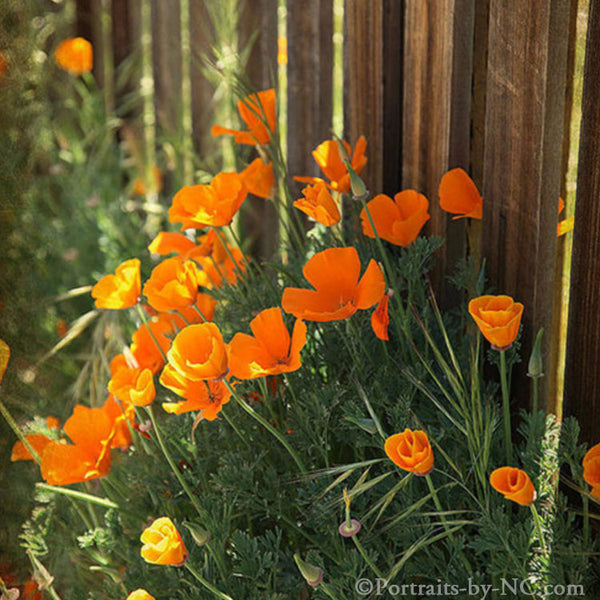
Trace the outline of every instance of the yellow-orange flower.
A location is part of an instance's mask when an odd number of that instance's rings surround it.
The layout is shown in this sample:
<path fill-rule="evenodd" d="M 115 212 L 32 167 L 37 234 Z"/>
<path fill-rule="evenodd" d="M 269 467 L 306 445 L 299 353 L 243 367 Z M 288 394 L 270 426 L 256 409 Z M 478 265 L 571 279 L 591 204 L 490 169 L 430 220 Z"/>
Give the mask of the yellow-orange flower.
<path fill-rule="evenodd" d="M 404 470 L 423 476 L 429 474 L 433 468 L 434 460 L 433 452 L 427 435 L 424 431 L 418 430 L 411 430 L 407 428 L 404 432 L 395 434 L 387 438 L 385 442 L 385 452 L 392 462 Z"/>
<path fill-rule="evenodd" d="M 426 197 L 413 190 L 405 190 L 396 194 L 393 200 L 385 194 L 381 194 L 372 199 L 367 206 L 371 219 L 380 238 L 396 245 L 405 247 L 411 244 L 417 237 L 421 229 L 430 217 L 428 211 L 429 203 Z M 360 215 L 364 235 L 375 239 L 375 234 L 371 225 L 367 211 L 363 208 Z"/>
<path fill-rule="evenodd" d="M 38 456 L 41 456 L 46 446 L 52 442 L 52 439 L 42 434 L 29 434 L 25 436 L 29 444 Z M 29 460 L 33 460 L 33 457 L 25 444 L 19 440 L 13 446 L 11 456 L 11 461 Z"/>
<path fill-rule="evenodd" d="M 266 199 L 270 198 L 275 181 L 272 162 L 264 163 L 260 157 L 253 161 L 240 173 L 243 182 L 249 193 L 255 196 Z"/>
<path fill-rule="evenodd" d="M 511 297 L 503 295 L 496 296 L 486 295 L 471 300 L 468 307 L 469 312 L 477 324 L 482 334 L 492 345 L 493 349 L 502 350 L 508 348 L 515 340 L 518 334 L 523 310 L 523 304 L 514 301 Z"/>
<path fill-rule="evenodd" d="M 592 488 L 590 494 L 596 498 L 600 499 L 600 444 L 597 444 L 589 449 L 584 456 L 582 463 L 584 471 L 583 474 L 584 479 Z"/>
<path fill-rule="evenodd" d="M 55 50 L 54 57 L 56 62 L 59 67 L 73 74 L 78 75 L 91 71 L 93 66 L 93 50 L 90 42 L 81 37 L 77 37 L 62 41 Z"/>
<path fill-rule="evenodd" d="M 167 355 L 169 364 L 183 377 L 192 381 L 218 379 L 224 376 L 227 372 L 228 365 L 226 348 L 219 328 L 213 323 L 203 323 L 201 324 L 191 325 L 182 330 L 175 338 Z"/>
<path fill-rule="evenodd" d="M 389 299 L 391 297 L 391 293 L 385 293 L 371 316 L 371 326 L 376 336 L 380 339 L 385 341 L 389 340 L 388 329 L 390 320 L 388 311 Z"/>
<path fill-rule="evenodd" d="M 180 535 L 172 521 L 167 517 L 160 517 L 153 522 L 150 526 L 143 531 L 140 538 L 144 545 L 141 547 L 141 555 L 145 561 L 153 564 L 179 566 L 183 564 L 187 558 L 188 553 L 184 543 Z"/>
<path fill-rule="evenodd" d="M 105 276 L 98 281 L 93 288 L 91 294 L 95 301 L 96 308 L 113 309 L 119 309 L 128 308 L 134 306 L 137 302 L 141 292 L 140 260 L 135 258 L 126 261 L 116 268 L 115 274 L 110 274 Z"/>
<path fill-rule="evenodd" d="M 324 182 L 319 182 L 305 187 L 302 191 L 304 197 L 295 201 L 293 205 L 313 219 L 325 226 L 329 227 L 336 224 L 342 219 L 337 205 Z"/>
<path fill-rule="evenodd" d="M 130 347 L 131 354 L 140 368 L 144 369 L 148 369 L 154 374 L 158 374 L 164 365 L 163 352 L 165 355 L 170 346 L 171 342 L 170 335 L 174 333 L 173 322 L 176 316 L 165 313 L 161 313 L 141 325 L 132 335 L 132 343 Z M 120 364 L 125 364 L 126 361 Z"/>
<path fill-rule="evenodd" d="M 303 269 L 304 276 L 315 289 L 285 288 L 281 302 L 283 309 L 300 319 L 312 321 L 330 321 L 346 319 L 354 314 L 357 310 L 370 308 L 380 300 L 385 290 L 385 283 L 382 271 L 376 261 L 372 259 L 359 282 L 361 266 L 358 254 L 354 247 L 327 249 L 316 254 L 308 260 Z"/>
<path fill-rule="evenodd" d="M 482 218 L 483 200 L 474 183 L 467 173 L 462 168 L 456 168 L 447 172 L 442 178 L 440 183 L 438 192 L 440 200 L 440 207 L 447 212 L 456 214 L 453 219 L 468 217 L 481 220 Z"/>
<path fill-rule="evenodd" d="M 216 125 L 212 127 L 211 133 L 213 137 L 225 134 L 233 135 L 236 144 L 263 145 L 268 144 L 275 129 L 276 117 L 276 97 L 274 89 L 269 89 L 248 96 L 238 101 L 237 106 L 240 116 L 248 128 L 248 131 L 233 130 Z"/>
<path fill-rule="evenodd" d="M 182 255 L 196 247 L 195 246 L 194 242 L 187 238 L 184 234 L 172 232 L 163 232 L 158 233 L 157 235 L 148 247 L 149 252 L 161 255 L 166 255 L 172 253 L 176 253 Z"/>
<path fill-rule="evenodd" d="M 521 505 L 528 506 L 534 502 L 536 497 L 536 491 L 528 475 L 520 469 L 507 466 L 494 470 L 490 476 L 490 483 L 495 490 L 504 495 L 505 498 L 513 501 Z"/>
<path fill-rule="evenodd" d="M 234 216 L 247 196 L 247 190 L 239 173 L 231 172 L 225 172 L 217 175 L 212 179 L 211 183 L 206 185 L 184 186 L 174 197 L 169 212 L 169 221 L 173 223 L 182 223 L 181 230 L 192 228 L 217 227 L 229 225 Z"/>
<path fill-rule="evenodd" d="M 557 227 L 557 236 L 559 237 L 565 234 L 574 229 L 574 215 L 571 216 L 558 222 Z M 559 196 L 559 205 L 558 212 L 559 216 L 562 211 L 563 211 L 565 207 L 565 203 L 563 199 Z"/>
<path fill-rule="evenodd" d="M 231 375 L 239 379 L 251 379 L 269 375 L 275 375 L 294 371 L 300 368 L 301 364 L 300 352 L 306 342 L 306 326 L 300 319 L 295 322 L 291 338 L 283 319 L 281 311 L 278 307 L 261 311 L 250 323 L 250 327 L 254 336 L 241 333 L 237 333 L 229 344 L 229 366 Z"/>
<path fill-rule="evenodd" d="M 145 590 L 140 588 L 134 591 L 129 594 L 126 600 L 154 600 L 156 599 Z"/>

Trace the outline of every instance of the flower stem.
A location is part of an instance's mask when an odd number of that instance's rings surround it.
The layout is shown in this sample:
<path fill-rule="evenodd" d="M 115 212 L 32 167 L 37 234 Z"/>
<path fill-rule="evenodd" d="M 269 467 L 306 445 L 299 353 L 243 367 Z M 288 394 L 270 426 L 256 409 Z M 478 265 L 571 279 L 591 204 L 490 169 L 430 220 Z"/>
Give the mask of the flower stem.
<path fill-rule="evenodd" d="M 546 547 L 543 532 L 541 520 L 538 512 L 534 504 L 531 504 L 530 507 L 536 528 L 541 547 L 544 552 L 546 551 Z"/>
<path fill-rule="evenodd" d="M 305 466 L 300 458 L 283 435 L 242 399 L 228 381 L 223 381 L 238 404 L 250 415 L 271 433 L 286 449 L 297 465 L 300 470 L 304 475 L 307 472 Z"/>
<path fill-rule="evenodd" d="M 215 587 L 203 577 L 187 562 L 184 565 L 192 575 L 196 578 L 198 582 L 211 592 L 217 597 L 223 600 L 233 600 L 230 596 L 222 592 Z"/>
<path fill-rule="evenodd" d="M 359 540 L 357 535 L 353 535 L 351 538 L 363 559 L 371 569 L 376 576 L 381 579 L 385 579 L 382 573 L 371 560 L 366 553 L 364 548 Z"/>
<path fill-rule="evenodd" d="M 75 498 L 89 503 L 98 505 L 107 508 L 111 508 L 121 510 L 120 506 L 111 500 L 68 488 L 50 485 L 42 483 L 36 483 L 37 488 Z"/>
<path fill-rule="evenodd" d="M 512 443 L 511 428 L 510 411 L 506 361 L 505 350 L 500 350 L 500 371 L 503 407 L 503 415 L 505 435 L 506 457 L 507 465 L 512 465 Z"/>

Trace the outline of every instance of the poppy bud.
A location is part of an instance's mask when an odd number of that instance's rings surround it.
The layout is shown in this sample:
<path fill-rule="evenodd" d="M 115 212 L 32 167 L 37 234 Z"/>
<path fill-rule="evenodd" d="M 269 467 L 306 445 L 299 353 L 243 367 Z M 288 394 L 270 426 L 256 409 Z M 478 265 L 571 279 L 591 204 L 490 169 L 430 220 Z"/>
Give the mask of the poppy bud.
<path fill-rule="evenodd" d="M 365 200 L 369 196 L 369 192 L 366 187 L 363 181 L 350 164 L 349 160 L 344 160 L 347 169 L 350 176 L 350 181 L 353 199 L 358 201 Z"/>
<path fill-rule="evenodd" d="M 199 547 L 206 545 L 210 540 L 210 533 L 198 525 L 194 523 L 185 522 L 184 525 L 188 530 L 191 534 L 194 541 Z"/>
<path fill-rule="evenodd" d="M 311 587 L 316 587 L 322 583 L 323 577 L 323 570 L 318 567 L 305 562 L 300 558 L 298 554 L 294 554 L 294 559 L 303 577 L 306 581 Z"/>
<path fill-rule="evenodd" d="M 532 378 L 540 378 L 544 376 L 543 369 L 543 365 L 541 345 L 544 331 L 542 327 L 538 332 L 529 361 L 528 368 L 528 376 Z"/>

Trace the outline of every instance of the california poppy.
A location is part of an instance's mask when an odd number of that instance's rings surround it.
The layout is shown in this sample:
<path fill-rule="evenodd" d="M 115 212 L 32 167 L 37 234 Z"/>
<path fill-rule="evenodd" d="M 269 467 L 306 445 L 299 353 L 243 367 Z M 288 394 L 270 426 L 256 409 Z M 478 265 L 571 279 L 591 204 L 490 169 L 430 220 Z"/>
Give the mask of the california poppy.
<path fill-rule="evenodd" d="M 303 269 L 304 276 L 315 289 L 285 288 L 281 302 L 283 309 L 300 319 L 312 321 L 330 321 L 346 319 L 354 314 L 357 310 L 370 308 L 380 300 L 385 290 L 385 283 L 382 271 L 376 261 L 372 259 L 359 282 L 361 266 L 357 251 L 354 247 L 325 249 L 308 260 Z"/>
<path fill-rule="evenodd" d="M 356 143 L 353 154 L 349 144 L 344 141 L 328 140 L 320 144 L 312 153 L 315 160 L 326 177 L 330 180 L 327 184 L 331 189 L 344 193 L 348 193 L 351 189 L 350 178 L 344 159 L 349 160 L 353 170 L 359 175 L 368 161 L 365 155 L 367 144 L 365 136 L 360 136 Z M 324 182 L 320 178 L 301 176 L 295 176 L 294 179 L 301 182 L 311 183 Z M 341 157 L 339 144 L 343 145 L 346 157 Z M 352 153 L 352 159 L 349 158 Z"/>
<path fill-rule="evenodd" d="M 474 183 L 467 173 L 462 168 L 455 168 L 444 174 L 440 182 L 438 192 L 440 200 L 440 207 L 447 212 L 454 213 L 458 213 L 453 219 L 468 217 L 481 220 L 482 218 L 483 200 Z"/>
<path fill-rule="evenodd" d="M 427 435 L 424 431 L 418 430 L 414 431 L 406 428 L 404 432 L 395 434 L 387 438 L 384 445 L 387 456 L 398 466 L 404 470 L 423 476 L 428 475 L 433 468 L 434 460 L 433 452 Z"/>
<path fill-rule="evenodd" d="M 132 343 L 130 347 L 130 352 L 139 367 L 149 369 L 153 374 L 157 374 L 162 368 L 165 362 L 163 355 L 170 349 L 171 337 L 175 334 L 173 321 L 168 313 L 160 313 L 141 325 L 132 335 Z"/>
<path fill-rule="evenodd" d="M 155 600 L 155 598 L 151 595 L 144 589 L 140 588 L 135 590 L 129 594 L 126 600 Z"/>
<path fill-rule="evenodd" d="M 195 243 L 183 234 L 174 232 L 163 232 L 158 233 L 148 247 L 149 252 L 161 255 L 166 255 L 172 253 L 183 254 L 191 249 L 195 248 Z"/>
<path fill-rule="evenodd" d="M 153 564 L 164 565 L 181 566 L 186 560 L 188 555 L 186 547 L 180 535 L 172 521 L 167 517 L 160 517 L 142 532 L 140 539 L 144 544 L 141 549 L 141 555 L 145 561 Z"/>
<path fill-rule="evenodd" d="M 503 295 L 496 296 L 486 295 L 471 300 L 468 307 L 469 312 L 477 324 L 481 332 L 495 350 L 503 350 L 509 347 L 515 340 L 518 334 L 524 305 L 514 301 L 511 297 Z"/>
<path fill-rule="evenodd" d="M 266 199 L 270 198 L 275 181 L 272 162 L 266 163 L 260 158 L 253 160 L 240 174 L 243 182 L 249 193 L 255 196 Z"/>
<path fill-rule="evenodd" d="M 239 173 L 231 172 L 224 172 L 215 176 L 209 184 L 190 186 L 185 186 L 176 193 L 169 209 L 169 221 L 173 223 L 182 223 L 181 231 L 190 228 L 202 228 L 210 226 L 217 227 L 229 225 L 236 213 L 247 196 L 247 189 Z"/>
<path fill-rule="evenodd" d="M 504 495 L 505 498 L 513 501 L 521 505 L 528 506 L 534 502 L 536 497 L 536 491 L 527 473 L 517 468 L 507 466 L 494 470 L 490 476 L 490 483 L 494 489 Z"/>
<path fill-rule="evenodd" d="M 392 293 L 385 293 L 378 304 L 371 316 L 371 326 L 376 336 L 380 339 L 385 341 L 389 340 L 388 329 L 389 323 L 390 321 L 388 309 L 389 299 L 392 295 Z"/>
<path fill-rule="evenodd" d="M 379 237 L 396 245 L 405 247 L 411 244 L 417 237 L 424 224 L 429 220 L 430 216 L 428 212 L 429 203 L 426 197 L 413 190 L 405 190 L 396 194 L 393 200 L 385 194 L 381 194 L 372 199 L 361 212 L 360 216 L 364 235 L 375 239 L 375 234 L 371 225 L 372 220 Z"/>
<path fill-rule="evenodd" d="M 159 193 L 162 189 L 163 184 L 161 171 L 157 166 L 153 166 L 150 171 L 151 177 L 151 181 L 146 183 L 145 179 L 148 178 L 137 177 L 134 182 L 132 190 L 134 194 L 141 196 L 145 195 L 149 192 Z"/>
<path fill-rule="evenodd" d="M 591 495 L 600 500 L 600 444 L 597 444 L 589 449 L 584 456 L 582 463 L 584 471 L 583 474 L 584 480 L 592 487 L 591 491 Z"/>
<path fill-rule="evenodd" d="M 54 53 L 54 57 L 56 62 L 59 67 L 73 74 L 78 75 L 91 71 L 93 66 L 93 51 L 91 43 L 82 37 L 77 37 L 64 40 L 59 44 Z"/>
<path fill-rule="evenodd" d="M 300 368 L 301 364 L 300 352 L 306 342 L 306 326 L 300 319 L 295 322 L 291 338 L 283 319 L 281 311 L 278 307 L 261 311 L 250 323 L 253 336 L 241 333 L 237 333 L 229 344 L 229 362 L 230 374 L 239 379 L 251 379 L 269 375 L 275 375 L 294 371 Z"/>
<path fill-rule="evenodd" d="M 91 292 L 92 297 L 95 298 L 95 304 L 97 308 L 106 309 L 122 309 L 134 306 L 137 302 L 141 292 L 140 260 L 136 258 L 125 261 L 116 268 L 115 274 L 109 274 L 101 278 L 94 286 Z"/>
<path fill-rule="evenodd" d="M 234 136 L 235 143 L 241 144 L 258 145 L 268 144 L 275 129 L 276 117 L 276 98 L 274 89 L 268 89 L 248 96 L 238 101 L 237 106 L 240 116 L 248 128 L 247 132 L 222 127 L 218 125 L 213 126 L 211 132 L 213 137 L 225 134 L 230 134 Z"/>
<path fill-rule="evenodd" d="M 341 220 L 341 216 L 338 207 L 324 182 L 319 182 L 305 187 L 302 191 L 304 197 L 295 201 L 293 205 L 313 219 L 325 226 L 329 227 L 336 224 Z"/>
<path fill-rule="evenodd" d="M 28 442 L 38 456 L 41 457 L 42 454 L 47 445 L 51 443 L 53 439 L 46 436 L 47 435 L 33 433 L 25 436 Z M 11 456 L 11 461 L 29 460 L 33 460 L 33 457 L 26 445 L 20 440 L 13 445 Z"/>

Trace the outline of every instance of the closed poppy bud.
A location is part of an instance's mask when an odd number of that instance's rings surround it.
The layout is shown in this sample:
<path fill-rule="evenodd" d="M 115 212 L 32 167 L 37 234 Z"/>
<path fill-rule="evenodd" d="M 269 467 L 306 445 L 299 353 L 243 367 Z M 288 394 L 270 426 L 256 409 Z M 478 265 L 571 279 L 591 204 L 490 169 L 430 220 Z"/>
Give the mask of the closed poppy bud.
<path fill-rule="evenodd" d="M 195 325 L 191 325 L 182 330 L 175 338 L 167 356 L 169 363 L 180 375 L 192 381 L 219 379 L 227 373 L 228 365 L 226 348 L 219 329 L 214 323 L 204 323 Z"/>
<path fill-rule="evenodd" d="M 323 578 L 323 570 L 316 566 L 310 564 L 304 561 L 300 558 L 298 554 L 294 554 L 294 559 L 303 577 L 308 584 L 312 587 L 316 587 L 322 582 Z"/>
<path fill-rule="evenodd" d="M 588 450 L 583 459 L 583 467 L 584 471 L 583 475 L 585 482 L 592 486 L 591 495 L 599 499 L 600 499 L 600 444 L 597 444 Z"/>
<path fill-rule="evenodd" d="M 538 332 L 530 358 L 528 365 L 528 376 L 532 378 L 540 378 L 544 376 L 542 354 L 541 346 L 543 334 L 543 327 Z"/>
<path fill-rule="evenodd" d="M 164 565 L 181 566 L 187 558 L 187 550 L 183 541 L 173 522 L 167 517 L 160 517 L 154 521 L 151 525 L 142 532 L 140 539 L 144 544 L 141 549 L 141 556 L 147 562 L 154 564 Z"/>
<path fill-rule="evenodd" d="M 536 491 L 527 473 L 517 468 L 509 467 L 503 467 L 493 471 L 490 477 L 490 483 L 494 489 L 504 495 L 505 498 L 513 501 L 521 505 L 528 506 L 534 502 L 536 497 Z"/>
<path fill-rule="evenodd" d="M 427 435 L 424 431 L 418 430 L 413 431 L 407 428 L 404 432 L 395 434 L 387 438 L 385 442 L 385 451 L 387 455 L 396 465 L 405 470 L 420 476 L 428 475 L 432 471 L 434 462 L 434 455 Z"/>
<path fill-rule="evenodd" d="M 153 596 L 149 594 L 146 590 L 142 589 L 137 589 L 128 595 L 127 600 L 155 600 Z"/>
<path fill-rule="evenodd" d="M 95 285 L 91 292 L 92 297 L 95 298 L 95 307 L 102 309 L 122 309 L 134 306 L 137 302 L 141 292 L 140 261 L 136 258 L 125 261 L 116 268 L 115 274 L 109 274 L 100 279 Z"/>
<path fill-rule="evenodd" d="M 57 65 L 64 70 L 77 75 L 91 71 L 93 64 L 93 50 L 90 42 L 81 37 L 77 37 L 62 41 L 55 51 L 54 56 Z"/>
<path fill-rule="evenodd" d="M 476 298 L 470 301 L 468 308 L 469 312 L 477 324 L 484 337 L 492 344 L 492 348 L 499 351 L 506 350 L 515 340 L 518 334 L 523 310 L 523 304 L 514 301 L 511 297 L 503 295 L 495 296 L 488 295 Z"/>
<path fill-rule="evenodd" d="M 192 536 L 195 543 L 200 547 L 206 545 L 210 540 L 210 533 L 206 530 L 198 525 L 194 523 L 185 522 L 184 525 L 188 530 Z"/>

